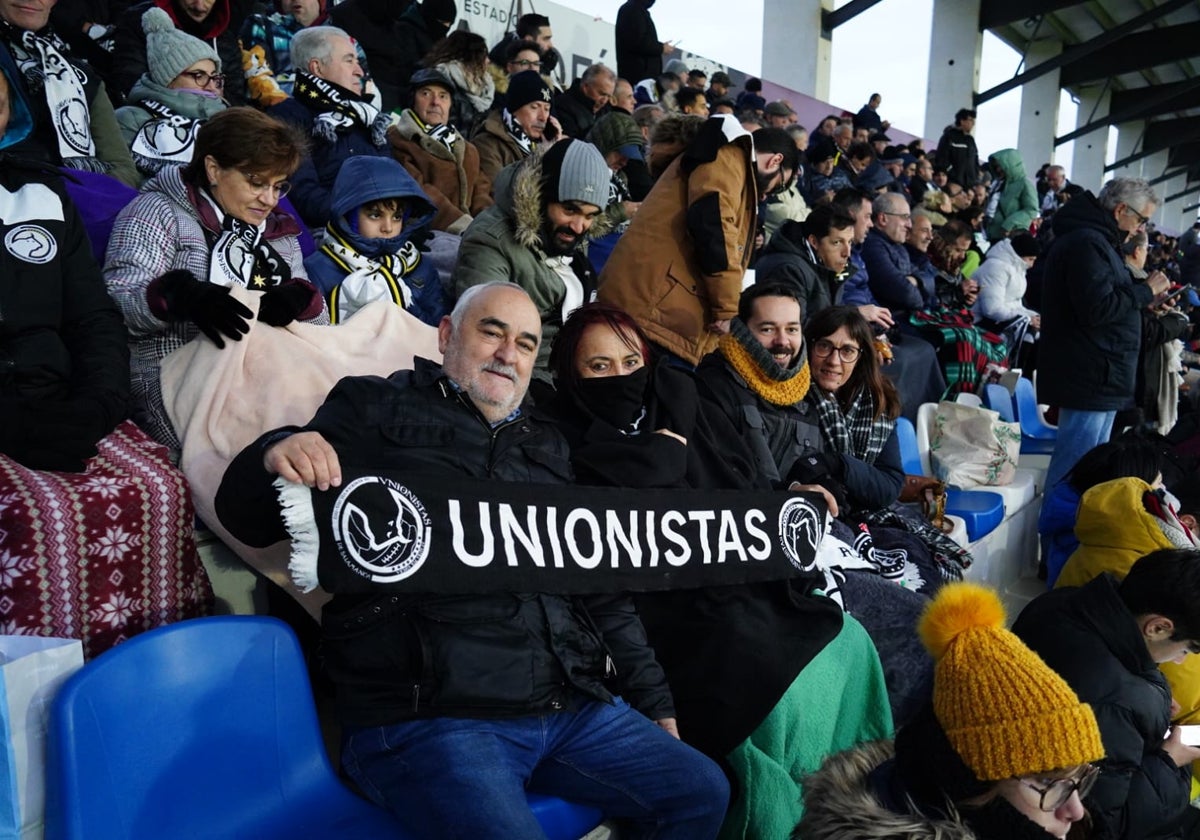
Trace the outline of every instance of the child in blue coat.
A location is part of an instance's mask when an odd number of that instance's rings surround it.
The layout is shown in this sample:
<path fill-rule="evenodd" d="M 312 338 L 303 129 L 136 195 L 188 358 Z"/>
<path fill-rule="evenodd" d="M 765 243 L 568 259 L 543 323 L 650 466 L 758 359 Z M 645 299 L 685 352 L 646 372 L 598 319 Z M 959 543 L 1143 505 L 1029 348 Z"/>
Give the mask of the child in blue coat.
<path fill-rule="evenodd" d="M 335 181 L 329 221 L 321 248 L 304 261 L 310 279 L 327 298 L 331 322 L 337 325 L 370 302 L 389 299 L 424 322 L 436 326 L 448 308 L 435 266 L 418 247 L 437 209 L 402 165 L 391 158 L 355 155 L 344 163 Z"/>

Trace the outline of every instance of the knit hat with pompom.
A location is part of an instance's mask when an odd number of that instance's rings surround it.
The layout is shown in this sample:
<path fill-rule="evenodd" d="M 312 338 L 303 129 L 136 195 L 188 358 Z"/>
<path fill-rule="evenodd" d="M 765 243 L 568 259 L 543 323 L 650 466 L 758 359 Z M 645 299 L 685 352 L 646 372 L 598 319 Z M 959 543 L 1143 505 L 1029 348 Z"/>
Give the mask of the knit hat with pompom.
<path fill-rule="evenodd" d="M 167 88 L 185 70 L 198 61 L 209 59 L 215 63 L 217 73 L 221 68 L 220 57 L 211 45 L 176 28 L 170 16 L 158 6 L 150 6 L 142 16 L 142 27 L 146 35 L 146 50 L 148 74 L 153 81 Z"/>
<path fill-rule="evenodd" d="M 1067 683 L 1005 626 L 1005 611 L 995 591 L 980 585 L 962 582 L 944 585 L 926 609 L 918 624 L 919 636 L 936 661 L 932 709 L 952 748 L 980 781 L 995 781 L 1073 767 L 1103 758 L 1104 750 L 1093 710 L 1081 701 Z"/>

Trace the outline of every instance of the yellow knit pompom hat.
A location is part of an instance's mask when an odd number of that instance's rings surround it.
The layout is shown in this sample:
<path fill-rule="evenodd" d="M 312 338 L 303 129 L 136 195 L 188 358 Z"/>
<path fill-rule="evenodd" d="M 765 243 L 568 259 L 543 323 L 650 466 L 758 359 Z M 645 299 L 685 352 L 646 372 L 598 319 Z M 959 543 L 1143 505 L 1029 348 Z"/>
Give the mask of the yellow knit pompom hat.
<path fill-rule="evenodd" d="M 1092 708 L 1082 702 L 1067 683 L 1005 626 L 1005 611 L 994 590 L 972 583 L 951 583 L 940 589 L 917 624 L 920 638 L 936 660 L 932 710 L 955 751 L 980 781 L 993 781 L 1067 768 L 1097 760 L 1105 756 L 1100 733 Z"/>

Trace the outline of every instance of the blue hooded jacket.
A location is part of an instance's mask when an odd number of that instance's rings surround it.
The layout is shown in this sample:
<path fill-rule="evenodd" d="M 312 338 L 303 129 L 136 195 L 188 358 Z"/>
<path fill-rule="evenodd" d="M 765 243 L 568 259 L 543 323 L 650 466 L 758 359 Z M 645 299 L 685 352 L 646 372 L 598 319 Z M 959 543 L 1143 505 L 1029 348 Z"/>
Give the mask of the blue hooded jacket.
<path fill-rule="evenodd" d="M 0 149 L 17 145 L 27 138 L 33 130 L 33 117 L 28 103 L 25 98 L 24 85 L 20 80 L 21 76 L 12 57 L 4 46 L 0 45 L 0 73 L 4 74 L 8 81 L 10 116 L 5 134 L 0 137 Z"/>
<path fill-rule="evenodd" d="M 394 254 L 393 275 L 409 287 L 412 299 L 407 311 L 426 323 L 436 325 L 447 311 L 447 303 L 436 268 L 428 256 L 418 248 L 436 212 L 436 208 L 403 166 L 390 157 L 354 156 L 344 163 L 335 181 L 331 203 L 331 218 L 325 230 L 325 244 L 304 261 L 310 279 L 326 297 L 330 304 L 331 321 L 337 322 L 338 297 L 341 284 L 354 269 L 337 252 L 339 244 L 371 260 Z M 389 198 L 401 199 L 407 204 L 408 214 L 402 233 L 389 239 L 367 238 L 356 232 L 354 222 L 359 207 L 369 202 Z M 389 281 L 392 300 L 400 303 L 398 288 Z"/>

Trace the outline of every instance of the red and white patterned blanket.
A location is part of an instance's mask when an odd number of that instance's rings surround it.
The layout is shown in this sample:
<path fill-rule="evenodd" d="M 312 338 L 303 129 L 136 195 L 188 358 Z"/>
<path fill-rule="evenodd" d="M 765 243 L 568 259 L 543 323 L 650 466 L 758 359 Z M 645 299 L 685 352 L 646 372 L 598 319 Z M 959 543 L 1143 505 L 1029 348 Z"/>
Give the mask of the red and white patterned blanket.
<path fill-rule="evenodd" d="M 213 592 L 194 545 L 194 510 L 188 485 L 181 471 L 170 463 L 166 449 L 128 420 L 98 444 L 98 455 L 90 460 L 84 473 L 41 472 L 28 469 L 0 454 L 0 634 L 40 635 L 82 639 L 86 657 L 93 657 L 133 635 L 158 626 L 211 612 Z"/>

